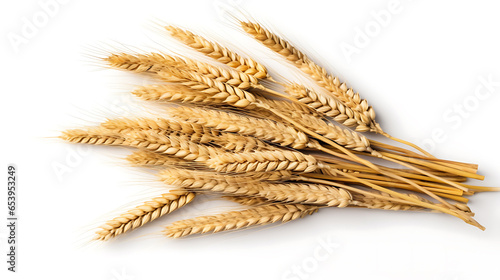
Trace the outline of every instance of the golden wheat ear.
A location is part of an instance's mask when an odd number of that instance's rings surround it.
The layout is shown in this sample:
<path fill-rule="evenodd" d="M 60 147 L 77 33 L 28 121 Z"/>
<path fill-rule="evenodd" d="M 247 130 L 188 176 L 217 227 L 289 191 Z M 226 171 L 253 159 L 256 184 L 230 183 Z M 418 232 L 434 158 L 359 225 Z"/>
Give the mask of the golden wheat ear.
<path fill-rule="evenodd" d="M 278 204 L 276 205 L 266 205 L 253 207 L 247 210 L 226 212 L 221 214 L 209 216 L 204 216 L 186 220 L 175 222 L 165 228 L 164 233 L 167 237 L 176 238 L 184 237 L 190 235 L 197 234 L 214 233 L 222 231 L 242 229 L 252 226 L 264 225 L 277 222 L 287 222 L 301 218 L 314 213 L 318 210 L 318 207 L 295 204 Z"/>
<path fill-rule="evenodd" d="M 201 36 L 180 28 L 173 26 L 165 26 L 165 30 L 174 38 L 188 46 L 212 58 L 221 63 L 241 72 L 255 77 L 261 79 L 268 77 L 268 73 L 266 67 L 265 67 L 251 58 L 245 58 L 223 46 L 215 42 L 210 41 Z"/>
<path fill-rule="evenodd" d="M 148 201 L 141 205 L 134 208 L 107 222 L 96 232 L 95 239 L 96 240 L 106 241 L 117 236 L 142 226 L 160 217 L 168 214 L 184 206 L 189 203 L 194 199 L 195 195 L 194 193 L 179 191 L 171 191 L 173 192 L 163 194 Z"/>

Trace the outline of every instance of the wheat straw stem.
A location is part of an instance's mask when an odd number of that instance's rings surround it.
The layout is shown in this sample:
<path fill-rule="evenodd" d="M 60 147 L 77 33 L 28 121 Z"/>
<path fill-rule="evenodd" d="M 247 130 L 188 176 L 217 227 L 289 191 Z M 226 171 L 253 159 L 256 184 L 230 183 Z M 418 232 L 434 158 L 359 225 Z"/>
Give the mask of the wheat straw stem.
<path fill-rule="evenodd" d="M 324 162 L 332 163 L 332 167 L 342 166 L 342 167 L 356 171 L 360 171 L 370 173 L 380 173 L 370 168 L 355 164 L 349 163 L 335 159 L 331 157 L 319 155 L 315 155 L 316 158 Z M 413 169 L 392 169 L 379 165 L 377 165 L 380 169 L 392 172 L 401 176 L 413 179 L 430 181 L 435 182 L 443 182 L 439 179 L 426 176 L 420 175 L 420 173 L 412 170 Z M 458 177 L 454 178 L 448 178 L 448 180 L 463 181 L 467 179 L 464 177 Z"/>
<path fill-rule="evenodd" d="M 348 173 L 345 173 L 339 170 L 336 172 L 348 178 L 354 179 L 363 184 L 376 190 L 390 194 L 390 195 L 416 204 L 426 208 L 437 210 L 441 212 L 449 214 L 459 218 L 466 222 L 479 228 L 483 230 L 486 229 L 470 217 L 463 214 L 462 212 L 450 209 L 445 208 L 441 206 L 421 201 L 413 197 L 384 188 L 357 177 L 353 176 Z M 329 181 L 309 178 L 308 181 L 321 184 L 325 184 L 330 185 L 337 186 L 339 185 Z M 342 187 L 348 190 L 352 190 L 353 189 L 346 186 Z"/>
<path fill-rule="evenodd" d="M 428 167 L 445 172 L 454 174 L 475 179 L 482 180 L 484 179 L 484 176 L 473 173 L 462 171 L 455 168 L 451 168 L 446 166 L 441 165 L 422 161 L 417 159 L 400 156 L 384 152 L 380 153 L 383 155 L 385 159 L 394 161 L 395 160 L 407 161 L 408 162 L 413 164 L 422 165 Z M 387 159 L 387 158 L 391 158 L 392 159 Z"/>

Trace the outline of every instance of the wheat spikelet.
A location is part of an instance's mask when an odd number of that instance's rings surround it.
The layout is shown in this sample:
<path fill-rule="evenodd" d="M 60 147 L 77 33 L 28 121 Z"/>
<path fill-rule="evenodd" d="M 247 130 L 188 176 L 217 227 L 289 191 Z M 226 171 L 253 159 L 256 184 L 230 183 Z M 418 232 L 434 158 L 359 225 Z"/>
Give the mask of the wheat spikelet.
<path fill-rule="evenodd" d="M 274 205 L 267 205 L 254 207 L 247 210 L 239 211 L 233 211 L 211 216 L 204 216 L 175 222 L 165 228 L 164 233 L 167 237 L 176 238 L 182 237 L 193 234 L 213 232 L 214 233 L 227 230 L 234 230 L 256 225 L 263 225 L 278 222 L 278 221 L 285 222 L 291 221 L 311 214 L 317 211 L 317 207 L 312 206 L 289 204 L 278 204 Z"/>
<path fill-rule="evenodd" d="M 310 141 L 307 135 L 298 131 L 294 128 L 271 120 L 262 119 L 216 110 L 212 110 L 197 108 L 180 107 L 169 109 L 169 112 L 173 117 L 192 122 L 223 131 L 235 133 L 247 136 L 251 136 L 283 146 L 287 146 L 297 149 L 301 149 L 306 147 Z"/>
<path fill-rule="evenodd" d="M 101 229 L 96 232 L 95 239 L 105 241 L 131 230 L 142 226 L 147 223 L 172 212 L 177 209 L 191 202 L 196 194 L 192 193 L 175 191 L 175 193 L 166 193 L 152 199 L 137 207 L 107 222 L 99 228 Z"/>
<path fill-rule="evenodd" d="M 266 46 L 284 57 L 308 75 L 320 85 L 329 91 L 337 99 L 352 109 L 364 115 L 374 123 L 375 117 L 375 113 L 372 107 L 368 105 L 367 101 L 360 98 L 359 94 L 348 88 L 345 83 L 341 84 L 338 78 L 329 75 L 326 70 L 313 62 L 304 54 L 285 40 L 274 34 L 257 23 L 241 22 L 240 23 L 244 31 L 252 36 Z"/>
<path fill-rule="evenodd" d="M 277 151 L 244 153 L 222 153 L 213 157 L 207 161 L 208 166 L 220 172 L 237 172 L 235 173 L 249 172 L 276 171 L 285 170 L 308 173 L 314 171 L 322 166 L 322 164 L 316 161 L 316 159 L 312 156 L 293 151 L 281 150 L 275 150 Z"/>
<path fill-rule="evenodd" d="M 249 75 L 262 79 L 269 77 L 266 68 L 252 59 L 242 57 L 234 52 L 214 42 L 212 42 L 204 38 L 189 31 L 173 26 L 165 26 L 165 29 L 169 32 L 171 36 L 175 38 L 194 49 L 216 60 L 221 63 L 228 65 L 230 67 Z"/>

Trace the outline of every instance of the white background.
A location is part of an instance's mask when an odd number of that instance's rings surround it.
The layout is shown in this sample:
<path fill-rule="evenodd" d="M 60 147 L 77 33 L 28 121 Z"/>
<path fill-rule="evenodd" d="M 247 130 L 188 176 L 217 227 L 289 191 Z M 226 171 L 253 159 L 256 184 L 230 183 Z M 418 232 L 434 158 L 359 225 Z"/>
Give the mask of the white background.
<path fill-rule="evenodd" d="M 3 1 L 0 7 L 2 71 L 0 159 L 5 181 L 7 164 L 14 163 L 18 169 L 18 273 L 8 273 L 5 261 L 0 265 L 1 279 L 171 279 L 259 279 L 495 279 L 499 279 L 500 239 L 500 194 L 483 193 L 473 197 L 470 204 L 478 219 L 487 229 L 483 232 L 452 217 L 441 214 L 392 212 L 356 209 L 326 209 L 302 220 L 283 225 L 171 241 L 161 236 L 161 230 L 167 224 L 178 219 L 228 210 L 229 204 L 222 205 L 206 199 L 106 244 L 87 243 L 90 231 L 119 208 L 128 205 L 161 188 L 152 175 L 126 166 L 122 158 L 128 151 L 118 148 L 78 147 L 66 144 L 54 138 L 60 130 L 95 123 L 108 117 L 133 113 L 136 101 L 127 94 L 133 86 L 144 82 L 124 72 L 100 69 L 91 57 L 122 43 L 140 48 L 159 48 L 160 34 L 152 31 L 153 19 L 193 28 L 230 41 L 244 52 L 258 53 L 261 61 L 271 63 L 276 58 L 255 45 L 229 25 L 218 10 L 228 4 L 242 7 L 255 18 L 279 31 L 362 94 L 374 107 L 385 130 L 399 137 L 421 144 L 433 142 L 432 152 L 439 157 L 477 163 L 487 179 L 479 184 L 499 187 L 498 114 L 500 87 L 496 86 L 482 101 L 473 95 L 484 77 L 500 82 L 499 4 L 495 1 L 395 1 L 396 10 L 388 8 L 390 1 L 211 1 L 69 1 L 59 4 L 46 23 L 38 22 L 37 30 L 25 36 L 21 33 L 25 25 L 46 13 L 40 4 L 47 1 Z M 1 260 L 6 259 L 6 227 L 1 225 Z M 391 17 L 381 24 L 374 19 L 382 10 L 391 12 Z M 315 253 L 327 242 L 335 244 L 319 258 Z M 357 48 L 357 52 L 349 57 L 341 49 L 347 45 Z M 2 218 L 6 216 L 4 189 L 0 193 Z M 367 29 L 370 34 L 366 43 L 356 41 Z M 12 36 L 24 36 L 24 41 L 18 45 L 11 43 Z M 294 267 L 304 274 L 293 274 Z M 455 111 L 465 107 L 462 115 Z M 434 134 L 442 136 L 432 140 Z"/>

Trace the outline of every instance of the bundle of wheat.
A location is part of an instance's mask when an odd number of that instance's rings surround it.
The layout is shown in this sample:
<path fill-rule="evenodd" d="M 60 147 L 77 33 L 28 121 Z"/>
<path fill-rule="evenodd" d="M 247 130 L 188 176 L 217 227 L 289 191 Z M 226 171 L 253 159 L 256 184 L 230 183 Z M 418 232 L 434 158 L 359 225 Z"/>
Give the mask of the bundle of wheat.
<path fill-rule="evenodd" d="M 474 215 L 466 204 L 469 196 L 481 191 L 498 191 L 498 188 L 476 186 L 464 183 L 469 178 L 483 180 L 483 176 L 477 174 L 477 165 L 436 158 L 413 144 L 393 137 L 384 132 L 376 121 L 374 110 L 366 101 L 288 42 L 255 22 L 238 21 L 242 30 L 296 66 L 326 90 L 328 96 L 294 82 L 280 83 L 283 92 L 274 90 L 276 82 L 263 65 L 189 31 L 166 25 L 165 30 L 174 38 L 218 62 L 213 65 L 188 58 L 156 53 L 137 54 L 117 53 L 111 54 L 103 59 L 112 67 L 138 73 L 147 73 L 158 79 L 159 83 L 138 88 L 132 93 L 143 100 L 171 103 L 164 116 L 153 118 L 138 117 L 109 120 L 96 127 L 64 131 L 61 138 L 73 143 L 126 146 L 140 149 L 126 158 L 132 165 L 158 169 L 158 179 L 174 189 L 150 200 L 105 223 L 97 232 L 96 240 L 106 240 L 141 226 L 188 204 L 198 195 L 212 193 L 246 207 L 242 210 L 174 222 L 164 230 L 166 236 L 175 238 L 193 234 L 238 229 L 281 221 L 285 222 L 306 216 L 326 207 L 358 207 L 375 209 L 429 211 L 449 214 L 479 228 L 485 229 L 473 219 Z M 421 153 L 369 139 L 359 132 L 375 132 L 415 148 Z M 400 169 L 373 163 L 369 158 L 400 164 Z M 356 128 L 352 130 L 339 125 Z"/>

